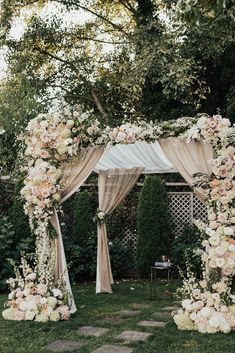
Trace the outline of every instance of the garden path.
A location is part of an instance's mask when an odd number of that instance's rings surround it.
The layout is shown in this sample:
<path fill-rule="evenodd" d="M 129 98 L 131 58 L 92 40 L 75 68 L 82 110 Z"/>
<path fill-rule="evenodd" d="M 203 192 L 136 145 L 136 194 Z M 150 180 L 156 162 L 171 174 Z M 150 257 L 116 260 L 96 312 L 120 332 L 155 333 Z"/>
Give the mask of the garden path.
<path fill-rule="evenodd" d="M 86 344 L 86 337 L 92 336 L 97 338 L 105 335 L 113 329 L 94 326 L 84 326 L 79 328 L 77 332 L 84 338 L 81 340 L 56 340 L 49 343 L 43 348 L 46 350 L 52 352 L 61 352 L 74 351 L 79 352 L 80 348 Z M 154 333 L 130 330 L 124 330 L 115 338 L 124 342 L 121 344 L 108 345 L 106 344 L 101 346 L 91 353 L 133 353 L 135 348 L 124 346 L 133 342 L 141 341 L 146 342 Z M 103 318 L 95 323 L 108 325 L 107 324 L 111 326 L 122 325 L 129 319 L 134 318 L 140 314 L 142 309 L 148 308 L 152 305 L 143 303 L 144 304 L 133 304 L 131 309 L 123 309 L 118 312 L 116 316 Z M 171 315 L 171 310 L 177 310 L 178 306 L 165 306 L 159 311 L 152 313 L 153 316 L 161 319 L 158 320 L 152 320 L 152 318 L 146 318 L 146 320 L 139 321 L 136 325 L 148 328 L 161 328 L 163 329 L 172 316 Z"/>

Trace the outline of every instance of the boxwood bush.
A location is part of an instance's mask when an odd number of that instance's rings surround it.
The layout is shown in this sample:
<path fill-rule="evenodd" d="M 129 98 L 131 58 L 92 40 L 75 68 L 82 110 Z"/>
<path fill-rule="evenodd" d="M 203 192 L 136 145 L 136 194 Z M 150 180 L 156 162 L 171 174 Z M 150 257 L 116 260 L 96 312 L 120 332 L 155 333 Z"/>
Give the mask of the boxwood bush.
<path fill-rule="evenodd" d="M 153 266 L 155 261 L 160 259 L 161 255 L 170 255 L 171 249 L 172 238 L 170 215 L 167 203 L 167 196 L 164 183 L 159 176 L 148 176 L 145 180 L 139 199 L 137 213 L 137 259 L 136 257 L 137 267 L 141 276 L 146 276 L 149 272 L 150 266 Z"/>

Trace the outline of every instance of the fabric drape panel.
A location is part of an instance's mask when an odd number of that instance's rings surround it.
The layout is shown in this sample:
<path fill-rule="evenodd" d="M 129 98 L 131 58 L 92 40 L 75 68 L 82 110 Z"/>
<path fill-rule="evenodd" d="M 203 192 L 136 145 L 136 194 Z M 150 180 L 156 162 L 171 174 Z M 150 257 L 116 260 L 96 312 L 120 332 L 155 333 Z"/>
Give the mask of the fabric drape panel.
<path fill-rule="evenodd" d="M 109 215 L 124 199 L 134 186 L 144 168 L 133 168 L 129 170 L 123 169 L 113 169 L 100 172 L 98 184 L 99 194 L 99 209 Z M 113 281 L 107 241 L 107 228 L 105 222 L 98 225 L 98 239 L 97 262 L 96 292 L 97 293 L 105 292 L 112 293 L 111 285 Z"/>
<path fill-rule="evenodd" d="M 63 168 L 63 180 L 62 182 L 65 186 L 62 192 L 62 196 L 61 203 L 62 203 L 72 196 L 75 191 L 82 185 L 94 169 L 96 165 L 103 153 L 103 148 L 99 147 L 95 147 L 89 149 L 82 152 L 79 161 L 75 160 L 74 162 L 70 163 L 66 163 Z"/>
<path fill-rule="evenodd" d="M 166 155 L 169 160 L 183 177 L 188 184 L 192 186 L 195 181 L 192 176 L 196 173 L 205 173 L 210 175 L 212 170 L 210 165 L 209 160 L 213 159 L 213 149 L 211 145 L 201 142 L 192 142 L 180 141 L 178 138 L 170 137 L 160 141 L 160 145 L 163 151 Z M 205 198 L 201 189 L 197 188 L 195 192 L 203 202 Z"/>
<path fill-rule="evenodd" d="M 57 238 L 53 239 L 52 243 L 52 247 L 55 252 L 55 258 L 56 262 L 55 267 L 55 281 L 59 281 L 58 280 L 61 274 L 63 274 L 65 282 L 65 286 L 66 290 L 70 293 L 71 297 L 69 299 L 71 306 L 70 312 L 74 314 L 77 310 L 74 300 L 71 287 L 68 273 L 67 268 L 66 260 L 63 243 L 61 231 L 58 216 L 56 209 L 54 209 L 53 218 L 52 216 L 51 222 L 55 229 L 58 235 Z"/>
<path fill-rule="evenodd" d="M 62 190 L 62 194 L 61 203 L 67 200 L 82 185 L 91 173 L 103 153 L 103 148 L 99 147 L 94 147 L 83 151 L 80 158 L 71 163 L 65 163 L 63 167 L 63 180 L 64 190 Z M 54 227 L 57 233 L 58 237 L 52 241 L 52 247 L 55 253 L 55 283 L 63 272 L 66 283 L 66 288 L 72 296 L 72 306 L 71 311 L 72 313 L 76 311 L 76 307 L 73 298 L 68 274 L 66 260 L 65 256 L 63 243 L 59 221 L 56 209 L 55 208 L 51 219 L 51 223 Z"/>

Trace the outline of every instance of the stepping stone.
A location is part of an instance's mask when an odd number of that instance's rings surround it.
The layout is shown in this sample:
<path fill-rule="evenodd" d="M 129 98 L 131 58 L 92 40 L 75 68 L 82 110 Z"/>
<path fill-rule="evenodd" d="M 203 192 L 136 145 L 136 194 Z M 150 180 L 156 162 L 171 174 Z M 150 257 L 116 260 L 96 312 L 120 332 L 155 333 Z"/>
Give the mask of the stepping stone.
<path fill-rule="evenodd" d="M 55 340 L 46 345 L 44 348 L 46 350 L 54 352 L 61 352 L 72 351 L 77 350 L 83 346 L 83 344 L 81 341 L 65 340 Z"/>
<path fill-rule="evenodd" d="M 142 309 L 149 308 L 153 305 L 146 303 L 135 303 L 130 306 L 134 309 Z"/>
<path fill-rule="evenodd" d="M 126 320 L 123 319 L 119 317 L 108 317 L 101 319 L 96 322 L 99 324 L 103 324 L 118 325 L 123 324 Z"/>
<path fill-rule="evenodd" d="M 161 309 L 163 311 L 172 311 L 180 309 L 179 308 L 179 306 L 166 306 Z"/>
<path fill-rule="evenodd" d="M 78 331 L 78 333 L 86 336 L 90 336 L 99 337 L 105 334 L 110 330 L 106 328 L 95 327 L 89 326 L 82 326 Z"/>
<path fill-rule="evenodd" d="M 123 317 L 133 317 L 137 316 L 140 312 L 141 311 L 134 310 L 136 311 L 132 310 L 121 310 L 119 313 L 120 316 Z"/>
<path fill-rule="evenodd" d="M 172 317 L 171 312 L 167 311 L 159 311 L 154 313 L 153 312 L 152 316 L 157 317 L 163 319 L 171 319 Z"/>
<path fill-rule="evenodd" d="M 139 331 L 133 331 L 125 330 L 127 331 L 123 331 L 120 335 L 117 336 L 118 339 L 122 339 L 123 340 L 127 343 L 135 341 L 145 341 L 152 335 L 151 333 L 147 333 Z"/>
<path fill-rule="evenodd" d="M 148 327 L 164 327 L 166 324 L 166 322 L 158 321 L 152 321 L 144 320 L 139 322 L 138 321 L 138 325 Z"/>
<path fill-rule="evenodd" d="M 102 346 L 96 350 L 91 353 L 132 353 L 134 349 L 132 348 L 125 347 L 121 346 L 108 345 L 104 345 Z"/>

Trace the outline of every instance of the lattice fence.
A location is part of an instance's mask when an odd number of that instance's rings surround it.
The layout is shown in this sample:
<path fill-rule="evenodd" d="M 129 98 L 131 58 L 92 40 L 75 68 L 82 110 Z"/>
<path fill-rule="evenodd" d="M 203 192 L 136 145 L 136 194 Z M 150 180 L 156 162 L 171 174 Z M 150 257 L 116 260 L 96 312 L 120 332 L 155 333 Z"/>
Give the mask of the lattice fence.
<path fill-rule="evenodd" d="M 185 226 L 193 223 L 193 219 L 198 219 L 206 221 L 207 216 L 207 212 L 206 208 L 203 203 L 199 200 L 197 196 L 191 192 L 167 192 L 168 196 L 169 208 L 171 214 L 172 224 L 172 230 L 175 236 L 179 236 L 182 232 Z M 122 243 L 130 248 L 131 255 L 135 258 L 136 252 L 137 234 L 128 229 L 127 228 L 122 239 Z"/>

